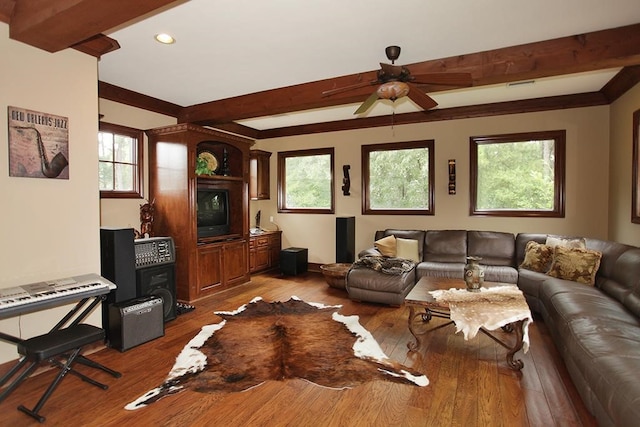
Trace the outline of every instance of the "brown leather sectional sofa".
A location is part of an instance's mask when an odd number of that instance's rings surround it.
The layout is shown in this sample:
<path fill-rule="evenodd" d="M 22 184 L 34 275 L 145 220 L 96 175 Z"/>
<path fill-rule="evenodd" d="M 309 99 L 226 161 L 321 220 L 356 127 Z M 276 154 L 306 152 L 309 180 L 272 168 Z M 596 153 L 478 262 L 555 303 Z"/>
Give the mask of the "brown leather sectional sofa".
<path fill-rule="evenodd" d="M 526 233 L 514 234 L 498 232 L 455 230 L 392 230 L 376 231 L 375 240 L 392 234 L 398 237 L 418 240 L 421 260 L 413 271 L 400 277 L 386 275 L 364 269 L 353 269 L 348 273 L 346 287 L 351 299 L 399 305 L 420 277 L 427 276 L 462 278 L 467 256 L 480 256 L 485 267 L 485 280 L 517 284 L 523 292 L 532 311 L 540 314 L 548 328 L 574 382 L 584 402 L 601 426 L 637 426 L 640 420 L 640 248 L 609 241 L 585 238 L 587 249 L 601 252 L 602 256 L 593 286 L 553 277 L 543 273 L 520 268 L 528 241 L 545 243 L 548 235 Z M 379 253 L 375 248 L 360 252 L 360 256 Z"/>

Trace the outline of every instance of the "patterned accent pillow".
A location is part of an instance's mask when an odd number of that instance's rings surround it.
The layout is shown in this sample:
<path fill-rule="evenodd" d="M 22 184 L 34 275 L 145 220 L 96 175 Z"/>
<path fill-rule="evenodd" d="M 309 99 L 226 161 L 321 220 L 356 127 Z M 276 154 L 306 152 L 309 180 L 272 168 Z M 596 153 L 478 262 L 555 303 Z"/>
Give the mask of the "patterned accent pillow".
<path fill-rule="evenodd" d="M 374 245 L 383 256 L 394 257 L 396 256 L 396 239 L 394 235 L 390 235 L 385 237 L 374 242 Z"/>
<path fill-rule="evenodd" d="M 549 270 L 553 257 L 553 248 L 544 244 L 539 243 L 535 241 L 530 241 L 526 244 L 525 251 L 525 255 L 523 261 L 520 265 L 520 267 L 526 269 L 538 272 L 545 273 Z"/>
<path fill-rule="evenodd" d="M 547 274 L 550 276 L 573 281 L 590 285 L 595 285 L 595 277 L 601 262 L 602 253 L 597 251 L 578 248 L 568 248 L 557 245 L 554 249 L 554 256 L 552 264 Z"/>

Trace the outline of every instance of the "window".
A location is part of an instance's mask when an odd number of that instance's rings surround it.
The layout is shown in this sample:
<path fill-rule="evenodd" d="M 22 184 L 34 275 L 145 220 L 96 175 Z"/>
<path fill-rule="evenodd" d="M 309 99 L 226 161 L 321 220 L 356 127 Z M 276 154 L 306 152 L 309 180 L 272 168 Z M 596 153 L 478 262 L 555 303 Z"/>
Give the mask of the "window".
<path fill-rule="evenodd" d="M 470 142 L 471 172 L 470 170 L 470 215 L 526 217 L 564 217 L 565 169 L 565 130 L 479 137 L 471 137 Z"/>
<path fill-rule="evenodd" d="M 101 122 L 98 136 L 99 162 L 99 180 L 100 198 L 142 198 L 142 150 L 143 132 L 137 129 Z"/>
<path fill-rule="evenodd" d="M 363 188 L 362 211 L 366 214 L 434 215 L 434 141 L 430 140 L 409 142 L 367 145 L 363 145 L 361 149 L 362 153 Z"/>
<path fill-rule="evenodd" d="M 278 212 L 315 213 L 334 213 L 334 148 L 278 152 Z"/>

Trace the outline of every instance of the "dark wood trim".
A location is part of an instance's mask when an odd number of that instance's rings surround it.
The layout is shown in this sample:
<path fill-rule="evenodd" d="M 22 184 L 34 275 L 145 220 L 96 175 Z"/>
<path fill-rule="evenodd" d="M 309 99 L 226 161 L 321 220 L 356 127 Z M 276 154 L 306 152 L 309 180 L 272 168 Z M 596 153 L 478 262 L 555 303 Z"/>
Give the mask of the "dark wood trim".
<path fill-rule="evenodd" d="M 510 47 L 411 64 L 406 64 L 414 74 L 434 72 L 468 72 L 472 74 L 474 86 L 480 86 L 619 67 L 640 65 L 640 23 L 627 26 Z M 361 73 L 255 93 L 186 107 L 179 118 L 179 122 L 192 122 L 211 126 L 236 120 L 362 101 L 371 93 L 371 86 L 326 97 L 321 96 L 323 91 L 376 79 L 374 70 Z"/>
<path fill-rule="evenodd" d="M 363 197 L 361 199 L 363 215 L 435 215 L 435 140 L 429 140 L 362 145 L 361 147 L 362 193 Z M 372 209 L 370 203 L 370 153 L 376 151 L 414 149 L 418 148 L 426 148 L 429 154 L 428 177 L 428 209 Z"/>
<path fill-rule="evenodd" d="M 178 105 L 142 94 L 117 86 L 104 82 L 98 80 L 98 96 L 101 98 L 140 108 L 169 116 L 176 117 L 180 114 L 182 107 Z"/>
<path fill-rule="evenodd" d="M 634 86 L 640 81 L 640 65 L 631 66 L 625 67 L 601 89 L 601 91 L 609 103 L 612 103 Z"/>
<path fill-rule="evenodd" d="M 88 39 L 80 43 L 73 45 L 72 48 L 95 57 L 99 58 L 103 55 L 118 49 L 120 48 L 119 43 L 114 39 L 102 34 L 99 34 Z"/>
<path fill-rule="evenodd" d="M 277 195 L 278 213 L 318 214 L 331 214 L 335 213 L 335 151 L 334 147 L 278 152 L 277 161 Z M 286 206 L 286 159 L 289 158 L 307 156 L 316 156 L 319 155 L 330 155 L 331 191 L 331 204 L 330 208 L 292 208 Z"/>
<path fill-rule="evenodd" d="M 257 139 L 264 139 L 298 135 L 388 126 L 470 118 L 475 118 L 561 109 L 577 108 L 608 104 L 607 100 L 601 92 L 593 92 L 583 94 L 555 96 L 517 101 L 513 101 L 440 109 L 435 109 L 424 112 L 418 112 L 365 118 L 349 119 L 330 122 L 285 127 L 259 131 Z"/>
<path fill-rule="evenodd" d="M 0 22 L 2 22 L 9 23 L 15 6 L 16 1 L 14 0 L 0 0 Z"/>
<path fill-rule="evenodd" d="M 547 217 L 563 218 L 565 214 L 566 136 L 566 130 L 556 130 L 554 131 L 545 131 L 498 135 L 470 137 L 470 185 L 469 212 L 471 216 L 516 217 Z M 554 208 L 550 210 L 503 210 L 481 209 L 477 208 L 477 183 L 478 173 L 477 169 L 478 155 L 477 149 L 479 145 L 484 144 L 507 143 L 512 142 L 542 140 L 551 140 L 555 140 L 554 185 Z"/>

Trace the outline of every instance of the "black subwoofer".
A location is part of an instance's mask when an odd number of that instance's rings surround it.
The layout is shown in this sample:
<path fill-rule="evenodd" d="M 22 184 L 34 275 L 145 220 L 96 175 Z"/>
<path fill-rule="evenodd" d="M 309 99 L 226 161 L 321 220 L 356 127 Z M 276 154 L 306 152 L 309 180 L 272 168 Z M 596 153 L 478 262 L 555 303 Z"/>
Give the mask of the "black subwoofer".
<path fill-rule="evenodd" d="M 159 296 L 164 302 L 163 317 L 165 322 L 172 320 L 176 318 L 176 302 L 175 267 L 174 263 L 138 269 L 136 272 L 137 294 L 139 297 L 144 296 Z"/>
<path fill-rule="evenodd" d="M 163 303 L 162 298 L 155 296 L 147 296 L 109 305 L 109 324 L 108 328 L 109 334 L 109 346 L 121 351 L 125 351 L 139 345 L 164 335 Z"/>

